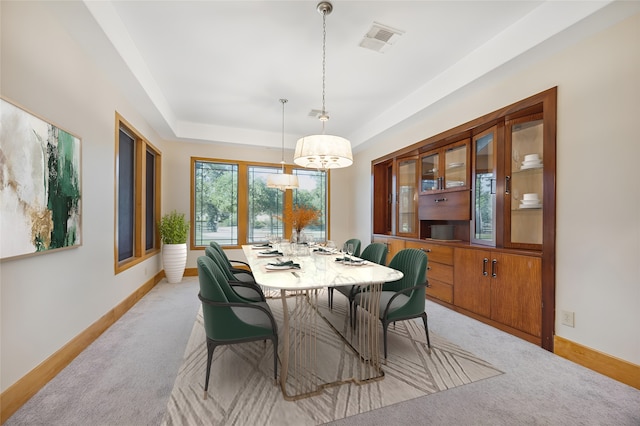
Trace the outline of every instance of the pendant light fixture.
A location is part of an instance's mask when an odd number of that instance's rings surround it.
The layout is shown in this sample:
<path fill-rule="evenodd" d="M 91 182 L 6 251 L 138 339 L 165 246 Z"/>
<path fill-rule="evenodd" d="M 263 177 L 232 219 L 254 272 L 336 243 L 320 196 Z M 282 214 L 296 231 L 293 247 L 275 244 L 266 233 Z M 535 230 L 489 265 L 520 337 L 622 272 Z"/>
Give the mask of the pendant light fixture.
<path fill-rule="evenodd" d="M 282 106 L 282 157 L 281 161 L 282 173 L 276 173 L 268 175 L 267 180 L 267 187 L 272 188 L 276 188 L 282 191 L 286 191 L 288 189 L 298 188 L 299 185 L 298 180 L 298 176 L 285 173 L 284 148 L 284 107 L 288 100 L 286 99 L 280 99 Z"/>
<path fill-rule="evenodd" d="M 346 167 L 350 166 L 353 162 L 350 142 L 346 139 L 338 136 L 330 135 L 325 134 L 325 123 L 329 118 L 325 108 L 326 53 L 326 16 L 332 12 L 333 8 L 332 4 L 327 1 L 323 1 L 317 4 L 317 11 L 323 16 L 322 71 L 322 110 L 319 118 L 322 124 L 322 134 L 306 136 L 297 141 L 294 157 L 294 162 L 303 167 L 323 170 Z"/>

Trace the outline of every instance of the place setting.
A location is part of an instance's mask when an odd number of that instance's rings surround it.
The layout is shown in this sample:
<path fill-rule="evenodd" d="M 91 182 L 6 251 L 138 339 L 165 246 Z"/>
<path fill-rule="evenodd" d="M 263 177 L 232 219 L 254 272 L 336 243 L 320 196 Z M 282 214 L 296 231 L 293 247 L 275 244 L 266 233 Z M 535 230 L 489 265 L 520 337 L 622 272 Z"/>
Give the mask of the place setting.
<path fill-rule="evenodd" d="M 266 250 L 260 251 L 257 253 L 258 257 L 273 257 L 282 256 L 283 254 L 282 252 L 276 249 L 272 249 L 270 250 Z"/>
<path fill-rule="evenodd" d="M 366 260 L 354 256 L 354 245 L 351 243 L 347 243 L 343 249 L 343 253 L 342 257 L 335 258 L 335 261 L 347 266 L 361 266 L 367 264 Z"/>
<path fill-rule="evenodd" d="M 334 255 L 339 252 L 337 249 L 335 242 L 328 240 L 324 246 L 322 246 L 318 245 L 312 248 L 313 253 L 321 255 Z"/>
<path fill-rule="evenodd" d="M 292 260 L 287 260 L 289 261 L 270 262 L 265 265 L 265 269 L 268 271 L 278 271 L 295 269 L 299 269 L 301 268 L 299 263 L 296 263 Z"/>

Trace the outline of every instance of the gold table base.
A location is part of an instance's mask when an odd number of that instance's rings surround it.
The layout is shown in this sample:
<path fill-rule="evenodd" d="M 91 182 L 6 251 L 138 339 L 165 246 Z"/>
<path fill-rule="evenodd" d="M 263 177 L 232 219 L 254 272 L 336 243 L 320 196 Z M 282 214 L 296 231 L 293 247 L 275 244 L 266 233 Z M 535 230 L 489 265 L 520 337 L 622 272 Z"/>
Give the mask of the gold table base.
<path fill-rule="evenodd" d="M 280 355 L 281 363 L 280 384 L 285 400 L 292 401 L 318 395 L 328 388 L 350 383 L 359 385 L 383 379 L 384 373 L 381 367 L 380 346 L 380 339 L 378 331 L 378 312 L 382 283 L 368 286 L 368 294 L 364 305 L 360 305 L 356 319 L 355 341 L 360 351 L 321 313 L 317 306 L 319 290 L 281 291 L 280 296 L 283 306 L 283 333 L 282 340 L 283 348 Z M 322 318 L 360 360 L 357 376 L 325 383 L 321 383 L 318 373 L 317 346 L 318 317 Z M 295 299 L 290 312 L 287 299 Z"/>

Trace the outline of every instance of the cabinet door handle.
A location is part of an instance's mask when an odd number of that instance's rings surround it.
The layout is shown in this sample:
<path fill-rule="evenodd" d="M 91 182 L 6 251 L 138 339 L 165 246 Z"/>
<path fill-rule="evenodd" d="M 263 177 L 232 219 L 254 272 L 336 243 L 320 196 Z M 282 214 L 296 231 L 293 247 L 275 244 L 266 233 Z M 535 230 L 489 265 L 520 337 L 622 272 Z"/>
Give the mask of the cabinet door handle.
<path fill-rule="evenodd" d="M 510 182 L 511 178 L 510 176 L 506 176 L 505 179 L 505 194 L 510 194 Z"/>
<path fill-rule="evenodd" d="M 498 260 L 494 259 L 492 261 L 492 269 L 491 276 L 495 278 L 496 276 L 497 278 L 497 261 Z"/>
<path fill-rule="evenodd" d="M 420 248 L 420 250 L 426 253 L 429 253 L 433 250 L 429 249 Z"/>
<path fill-rule="evenodd" d="M 435 199 L 435 203 L 443 202 L 447 201 L 447 198 L 442 198 L 438 199 Z"/>
<path fill-rule="evenodd" d="M 488 258 L 484 258 L 483 261 L 482 275 L 485 276 L 489 275 L 486 269 L 487 264 L 489 260 Z"/>

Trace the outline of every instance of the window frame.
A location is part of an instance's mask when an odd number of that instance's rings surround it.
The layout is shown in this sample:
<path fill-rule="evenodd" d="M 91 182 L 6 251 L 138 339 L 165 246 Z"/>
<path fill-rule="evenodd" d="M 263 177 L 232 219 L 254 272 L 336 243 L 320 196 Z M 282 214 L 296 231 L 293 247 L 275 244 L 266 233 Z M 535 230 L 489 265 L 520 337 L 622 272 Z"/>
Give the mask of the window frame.
<path fill-rule="evenodd" d="M 249 167 L 267 167 L 282 170 L 282 163 L 274 163 L 223 159 L 219 158 L 197 157 L 191 157 L 190 166 L 190 182 L 191 186 L 190 191 L 190 217 L 191 223 L 195 224 L 196 211 L 195 208 L 195 166 L 196 162 L 206 162 L 237 165 L 238 169 L 238 200 L 237 211 L 238 217 L 237 244 L 223 244 L 224 248 L 234 249 L 238 249 L 247 244 L 249 217 L 249 190 L 248 171 Z M 325 231 L 327 240 L 330 239 L 330 171 L 326 170 L 326 229 Z M 190 250 L 204 250 L 207 246 L 195 245 L 195 225 L 190 228 Z M 284 196 L 284 210 L 291 209 L 293 205 L 293 190 L 286 190 Z M 285 173 L 293 173 L 294 169 L 307 170 L 305 168 L 292 165 L 284 164 Z M 290 225 L 285 224 L 284 229 L 285 238 L 290 238 L 292 230 Z"/>
<path fill-rule="evenodd" d="M 155 255 L 160 252 L 160 238 L 157 223 L 160 218 L 161 208 L 161 173 L 162 155 L 160 151 L 137 131 L 129 122 L 116 112 L 115 129 L 114 202 L 114 270 L 116 274 L 126 270 Z M 133 175 L 133 202 L 134 206 L 133 213 L 133 256 L 122 260 L 118 260 L 119 248 L 119 192 L 120 178 L 119 174 L 120 134 L 121 130 L 133 139 L 134 146 Z M 153 245 L 147 249 L 147 233 L 146 224 L 148 220 L 147 197 L 149 190 L 153 191 L 152 213 L 152 223 Z M 152 153 L 153 158 L 154 172 L 153 176 L 154 182 L 152 186 L 147 185 L 147 153 Z"/>

